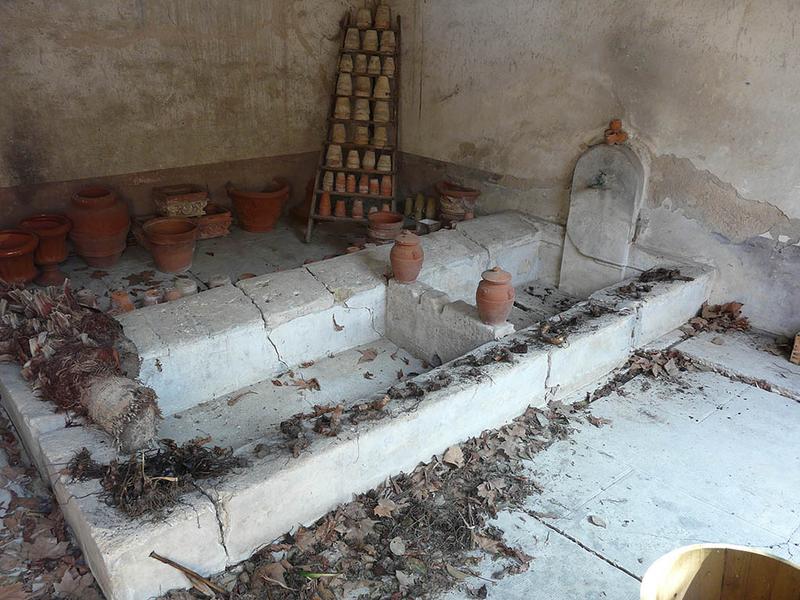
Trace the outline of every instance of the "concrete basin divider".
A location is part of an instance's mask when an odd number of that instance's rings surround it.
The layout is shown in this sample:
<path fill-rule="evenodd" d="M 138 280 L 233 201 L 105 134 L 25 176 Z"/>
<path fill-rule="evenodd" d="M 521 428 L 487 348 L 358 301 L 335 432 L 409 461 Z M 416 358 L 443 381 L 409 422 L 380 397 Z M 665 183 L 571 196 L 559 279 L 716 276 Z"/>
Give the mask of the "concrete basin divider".
<path fill-rule="evenodd" d="M 546 401 L 596 381 L 625 362 L 634 348 L 684 323 L 710 294 L 712 273 L 697 269 L 694 281 L 659 284 L 636 301 L 621 300 L 611 288 L 551 319 L 555 324 L 579 315 L 561 347 L 540 342 L 537 325 L 500 338 L 428 372 L 397 384 L 382 418 L 353 424 L 348 420 L 337 438 L 316 437 L 298 458 L 292 458 L 277 427 L 261 441 L 269 451 L 264 458 L 251 458 L 249 466 L 218 480 L 204 481 L 161 520 L 129 519 L 98 499 L 99 481 L 75 482 L 63 470 L 70 458 L 84 446 L 90 449 L 95 459 L 106 462 L 116 455 L 107 435 L 88 427 L 63 428 L 63 416 L 34 410 L 42 405 L 12 368 L 1 370 L 3 402 L 37 465 L 48 478 L 106 596 L 113 600 L 147 598 L 190 583 L 181 573 L 148 557 L 152 550 L 207 575 L 246 558 L 255 550 L 300 523 L 309 523 L 339 503 L 461 441 L 507 423 L 530 406 L 543 406 Z M 139 347 L 149 365 L 143 378 L 166 391 L 167 411 L 181 412 L 177 391 L 203 391 L 206 399 L 268 377 L 270 369 L 281 370 L 313 352 L 320 355 L 383 336 L 388 289 L 383 274 L 388 248 L 382 247 L 210 291 L 166 306 L 164 314 L 147 308 L 126 318 L 125 329 L 151 345 L 152 351 Z M 501 246 L 464 256 L 464 249 L 478 244 L 456 230 L 428 236 L 427 248 L 438 252 L 423 272 L 428 282 L 456 281 L 488 267 L 492 257 L 503 261 Z M 512 248 L 517 258 L 535 254 L 538 242 L 534 236 Z M 463 299 L 468 286 L 453 285 L 446 293 L 456 300 Z M 188 333 L 166 337 L 163 327 L 181 324 Z M 528 259 L 517 270 L 536 276 L 536 259 Z M 606 306 L 610 312 L 587 316 L 589 302 Z M 406 397 L 399 391 L 411 385 L 424 392 Z M 204 319 L 228 319 L 226 328 L 218 328 Z M 192 370 L 213 367 L 218 380 Z M 372 398 L 345 398 L 346 408 Z"/>

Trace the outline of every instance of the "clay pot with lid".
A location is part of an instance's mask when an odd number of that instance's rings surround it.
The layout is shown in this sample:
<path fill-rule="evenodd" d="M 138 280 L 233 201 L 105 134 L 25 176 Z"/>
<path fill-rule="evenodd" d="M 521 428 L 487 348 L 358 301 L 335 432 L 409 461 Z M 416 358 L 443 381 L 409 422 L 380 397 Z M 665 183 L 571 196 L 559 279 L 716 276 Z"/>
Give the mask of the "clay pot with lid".
<path fill-rule="evenodd" d="M 421 246 L 420 237 L 404 229 L 395 239 L 395 243 L 390 252 L 390 258 L 394 279 L 400 283 L 412 283 L 416 280 L 421 270 L 424 258 L 424 253 Z"/>
<path fill-rule="evenodd" d="M 80 189 L 72 199 L 67 216 L 73 224 L 69 236 L 77 252 L 89 266 L 100 268 L 112 266 L 118 261 L 126 246 L 126 240 L 130 225 L 130 218 L 126 204 L 106 188 L 97 186 Z"/>
<path fill-rule="evenodd" d="M 148 248 L 153 256 L 157 269 L 162 272 L 169 273 L 182 273 L 191 267 L 198 231 L 196 224 L 191 219 L 172 217 L 163 217 L 150 220 L 143 224 L 143 229 Z"/>
<path fill-rule="evenodd" d="M 67 235 L 73 225 L 66 216 L 58 214 L 40 214 L 25 219 L 19 223 L 19 229 L 38 235 L 39 243 L 34 255 L 35 263 L 41 267 L 41 273 L 36 280 L 37 284 L 44 286 L 53 286 L 62 284 L 66 277 L 59 269 L 58 265 L 66 260 L 68 253 L 66 242 Z"/>
<path fill-rule="evenodd" d="M 512 309 L 515 297 L 515 291 L 511 283 L 512 275 L 496 266 L 482 273 L 482 280 L 479 284 L 476 293 L 476 300 L 478 312 L 482 322 L 491 325 L 500 325 L 506 321 Z"/>
<path fill-rule="evenodd" d="M 290 188 L 287 181 L 280 179 L 275 179 L 273 183 L 267 185 L 263 191 L 255 192 L 234 189 L 232 185 L 228 185 L 228 194 L 232 201 L 241 226 L 245 230 L 251 232 L 264 232 L 271 231 L 274 227 L 281 214 L 282 208 L 289 196 Z"/>
<path fill-rule="evenodd" d="M 11 229 L 0 231 L 0 278 L 8 283 L 27 283 L 33 280 L 38 273 L 34 265 L 34 253 L 39 243 L 39 239 L 36 234 L 27 231 Z"/>

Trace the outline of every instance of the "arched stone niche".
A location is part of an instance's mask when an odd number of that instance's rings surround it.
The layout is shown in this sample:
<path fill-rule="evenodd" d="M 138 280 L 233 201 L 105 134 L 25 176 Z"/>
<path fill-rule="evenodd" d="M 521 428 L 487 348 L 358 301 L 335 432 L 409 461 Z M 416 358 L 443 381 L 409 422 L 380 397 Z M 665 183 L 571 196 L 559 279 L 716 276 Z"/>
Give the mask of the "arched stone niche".
<path fill-rule="evenodd" d="M 589 148 L 577 161 L 573 176 L 559 287 L 566 292 L 582 298 L 601 288 L 631 276 L 627 273 L 630 251 L 636 232 L 636 226 L 644 192 L 645 172 L 642 161 L 629 146 L 600 144 Z"/>

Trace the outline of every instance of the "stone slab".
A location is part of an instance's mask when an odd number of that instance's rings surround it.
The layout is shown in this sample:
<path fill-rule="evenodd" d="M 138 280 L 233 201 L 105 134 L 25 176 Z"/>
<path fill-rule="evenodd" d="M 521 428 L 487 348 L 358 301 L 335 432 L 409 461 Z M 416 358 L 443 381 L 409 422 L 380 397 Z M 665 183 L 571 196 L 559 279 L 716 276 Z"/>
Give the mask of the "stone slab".
<path fill-rule="evenodd" d="M 457 231 L 449 230 L 442 230 L 420 237 L 424 255 L 424 260 L 418 281 L 446 294 L 454 301 L 459 300 L 474 304 L 477 287 L 481 279 L 481 273 L 490 267 L 488 251 Z"/>
<path fill-rule="evenodd" d="M 495 600 L 529 599 L 534 600 L 639 600 L 639 581 L 558 533 L 524 512 L 501 511 L 489 524 L 502 530 L 504 538 L 509 545 L 522 550 L 533 558 L 526 572 L 494 581 L 493 575 L 498 567 L 496 561 L 484 557 L 477 567 L 483 579 L 469 578 L 451 592 L 435 596 L 439 600 L 459 600 L 470 597 L 466 592 L 466 588 L 477 589 L 486 585 L 487 598 Z"/>
<path fill-rule="evenodd" d="M 326 260 L 308 264 L 304 267 L 333 294 L 336 302 L 344 302 L 354 295 L 386 284 L 386 276 L 390 269 L 389 256 L 391 245 L 383 245 Z"/>
<path fill-rule="evenodd" d="M 0 402 L 11 420 L 26 450 L 40 472 L 44 472 L 44 461 L 41 451 L 39 440 L 42 435 L 65 427 L 67 419 L 66 413 L 56 412 L 55 406 L 37 397 L 20 373 L 20 367 L 14 363 L 0 363 Z"/>
<path fill-rule="evenodd" d="M 776 391 L 788 397 L 800 400 L 800 365 L 794 365 L 785 357 L 758 349 L 774 345 L 772 337 L 754 332 L 730 332 L 722 334 L 713 332 L 705 332 L 677 344 L 677 349 L 699 362 L 735 375 L 765 381 Z"/>
<path fill-rule="evenodd" d="M 305 268 L 299 268 L 264 275 L 240 281 L 236 284 L 252 301 L 261 312 L 267 328 L 271 329 L 300 316 L 330 308 L 334 302 L 333 294 Z"/>
<path fill-rule="evenodd" d="M 98 495 L 101 490 L 99 480 L 76 482 L 62 472 L 73 455 L 83 447 L 88 448 L 96 460 L 107 463 L 116 454 L 107 435 L 85 428 L 69 428 L 45 434 L 40 440 L 48 475 L 55 495 L 67 521 L 72 528 L 95 578 L 109 600 L 136 600 L 157 596 L 173 588 L 190 587 L 190 582 L 178 571 L 149 557 L 152 550 L 205 575 L 221 571 L 227 564 L 215 507 L 207 497 L 197 492 L 186 494 L 178 505 L 156 519 L 131 519 L 106 504 Z"/>
<path fill-rule="evenodd" d="M 156 390 L 163 414 L 169 415 L 258 381 L 281 367 L 275 351 L 269 341 L 260 311 L 241 290 L 231 285 L 225 285 L 172 302 L 136 310 L 119 317 L 126 335 L 136 346 L 142 361 L 140 375 L 142 382 Z"/>

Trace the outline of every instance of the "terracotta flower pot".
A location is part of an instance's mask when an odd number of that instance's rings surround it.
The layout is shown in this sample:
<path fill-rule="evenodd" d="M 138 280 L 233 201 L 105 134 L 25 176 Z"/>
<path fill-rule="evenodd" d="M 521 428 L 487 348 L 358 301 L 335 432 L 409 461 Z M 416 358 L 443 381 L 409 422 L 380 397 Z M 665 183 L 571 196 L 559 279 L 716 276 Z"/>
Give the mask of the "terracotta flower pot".
<path fill-rule="evenodd" d="M 499 325 L 506 321 L 511 311 L 514 302 L 515 292 L 511 283 L 512 275 L 498 267 L 482 272 L 482 280 L 479 284 L 476 293 L 477 308 L 481 321 L 490 325 Z"/>
<path fill-rule="evenodd" d="M 129 293 L 125 290 L 116 290 L 111 293 L 111 313 L 119 314 L 133 311 L 135 307 Z"/>
<path fill-rule="evenodd" d="M 151 219 L 142 225 L 148 248 L 153 256 L 157 269 L 162 272 L 169 273 L 180 273 L 188 270 L 191 266 L 198 230 L 197 225 L 189 219 L 169 217 Z"/>
<path fill-rule="evenodd" d="M 338 199 L 335 204 L 334 213 L 335 217 L 346 217 L 346 205 L 344 199 Z"/>
<path fill-rule="evenodd" d="M 36 234 L 40 241 L 34 255 L 35 263 L 40 266 L 42 271 L 36 282 L 40 285 L 45 286 L 62 284 L 66 277 L 59 269 L 57 265 L 66 260 L 68 253 L 66 242 L 67 235 L 73 225 L 67 217 L 57 214 L 43 214 L 30 217 L 20 222 L 19 228 L 25 231 Z"/>
<path fill-rule="evenodd" d="M 395 280 L 401 283 L 411 283 L 415 281 L 419 274 L 423 263 L 424 253 L 420 244 L 420 238 L 416 235 L 408 231 L 403 230 L 395 239 L 395 243 L 390 252 L 390 260 Z"/>
<path fill-rule="evenodd" d="M 369 237 L 376 240 L 394 240 L 399 234 L 402 229 L 404 218 L 401 214 L 389 211 L 377 211 L 368 213 L 368 219 L 369 223 L 368 232 Z"/>
<path fill-rule="evenodd" d="M 317 208 L 319 216 L 323 216 L 326 217 L 331 215 L 332 210 L 330 193 L 326 191 L 320 195 L 319 203 Z"/>
<path fill-rule="evenodd" d="M 126 246 L 126 240 L 130 225 L 130 220 L 126 204 L 106 188 L 97 186 L 81 189 L 72 199 L 67 215 L 73 225 L 69 235 L 77 252 L 91 267 L 104 268 L 114 265 L 119 259 Z"/>
<path fill-rule="evenodd" d="M 198 227 L 198 239 L 207 239 L 226 236 L 230 233 L 229 229 L 233 218 L 230 210 L 213 203 L 208 203 L 205 208 L 204 215 L 194 219 Z"/>
<path fill-rule="evenodd" d="M 266 232 L 272 230 L 281 214 L 282 208 L 289 196 L 290 190 L 288 182 L 277 179 L 262 192 L 252 192 L 237 190 L 232 187 L 227 188 L 240 222 L 242 228 L 251 232 Z"/>
<path fill-rule="evenodd" d="M 34 254 L 40 239 L 34 234 L 24 230 L 0 230 L 0 278 L 8 283 L 28 283 L 36 277 L 37 271 L 34 265 Z"/>

